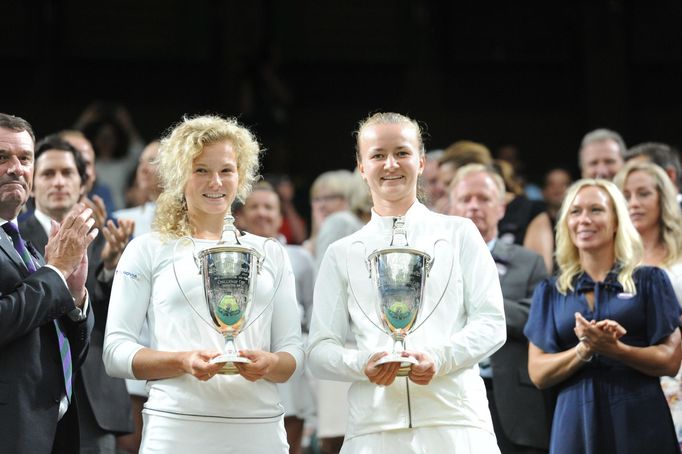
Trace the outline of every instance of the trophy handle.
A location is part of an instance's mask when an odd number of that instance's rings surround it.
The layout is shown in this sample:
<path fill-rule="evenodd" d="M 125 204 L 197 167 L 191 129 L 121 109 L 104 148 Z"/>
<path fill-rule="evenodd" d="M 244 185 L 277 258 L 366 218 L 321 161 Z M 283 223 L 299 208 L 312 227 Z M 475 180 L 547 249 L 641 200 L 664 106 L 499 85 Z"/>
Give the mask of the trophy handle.
<path fill-rule="evenodd" d="M 451 263 L 450 268 L 448 275 L 448 279 L 444 287 L 443 292 L 437 301 L 436 305 L 433 308 L 429 313 L 420 323 L 410 330 L 410 332 L 414 332 L 419 328 L 431 317 L 442 301 L 449 286 L 451 280 L 452 274 L 454 267 L 454 254 L 451 259 Z M 425 266 L 426 270 L 427 278 L 429 274 L 435 261 L 435 255 L 437 250 L 436 245 L 442 241 L 446 243 L 450 243 L 445 239 L 442 238 L 435 241 L 433 246 L 434 250 L 432 256 Z M 451 250 L 451 248 L 444 248 L 444 250 Z"/>
<path fill-rule="evenodd" d="M 360 304 L 354 290 L 350 276 L 350 262 L 349 258 L 351 250 L 355 244 L 361 244 L 363 247 L 363 252 L 362 257 L 366 257 L 366 246 L 362 241 L 358 240 L 350 244 L 349 253 L 346 260 L 346 270 L 348 285 L 352 296 L 357 306 L 364 316 L 377 328 L 384 334 L 390 334 L 383 328 L 373 321 L 371 317 L 366 313 Z M 369 278 L 371 278 L 370 263 L 368 259 L 363 259 L 364 263 L 367 268 L 368 273 L 370 273 Z"/>
<path fill-rule="evenodd" d="M 183 240 L 189 240 L 192 244 L 192 256 L 194 261 L 200 275 L 201 271 L 198 259 L 195 253 L 196 248 L 196 244 L 192 238 L 187 236 L 183 236 L 176 241 L 173 247 L 172 262 L 173 273 L 176 281 L 176 283 L 186 301 L 187 301 L 190 307 L 198 317 L 215 331 L 222 335 L 213 323 L 205 318 L 194 306 L 186 294 L 179 280 L 175 263 L 177 245 Z"/>
<path fill-rule="evenodd" d="M 259 319 L 272 304 L 274 302 L 275 296 L 281 284 L 284 274 L 283 267 L 280 266 L 278 276 L 276 280 L 276 285 L 272 287 L 274 289 L 268 303 L 256 317 L 250 318 L 246 325 L 239 331 L 243 332 L 255 322 L 255 321 Z M 275 243 L 280 254 L 280 263 L 284 262 L 284 247 L 275 239 L 270 237 L 265 240 L 263 244 L 263 254 L 258 258 L 257 265 L 257 271 L 259 275 L 267 257 L 266 244 L 270 241 Z"/>

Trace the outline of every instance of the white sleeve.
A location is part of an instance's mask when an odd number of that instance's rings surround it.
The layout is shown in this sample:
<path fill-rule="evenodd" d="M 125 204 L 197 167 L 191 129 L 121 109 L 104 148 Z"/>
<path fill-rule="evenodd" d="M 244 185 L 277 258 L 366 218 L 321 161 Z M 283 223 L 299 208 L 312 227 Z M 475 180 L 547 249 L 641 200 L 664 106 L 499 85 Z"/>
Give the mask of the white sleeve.
<path fill-rule="evenodd" d="M 277 270 L 272 261 L 273 274 L 276 278 L 279 273 L 283 273 L 282 279 L 274 297 L 271 327 L 271 352 L 286 352 L 292 355 L 296 362 L 296 373 L 303 370 L 304 355 L 301 331 L 300 316 L 296 297 L 295 280 L 291 264 L 288 255 L 285 251 L 283 246 L 278 245 L 278 253 L 281 258 L 281 270 Z"/>
<path fill-rule="evenodd" d="M 125 249 L 117 266 L 112 287 L 106 327 L 103 351 L 103 360 L 107 374 L 113 377 L 135 379 L 132 369 L 133 356 L 143 347 L 138 341 L 150 302 L 151 294 L 151 254 L 139 239 L 130 243 Z"/>
<path fill-rule="evenodd" d="M 471 367 L 498 350 L 506 340 L 506 328 L 503 299 L 496 266 L 492 257 L 480 234 L 471 221 L 467 220 L 462 226 L 463 231 L 457 249 L 462 271 L 463 301 L 467 322 L 463 329 L 453 335 L 448 346 L 426 349 L 436 361 L 437 375 L 445 375 L 463 368 Z"/>
<path fill-rule="evenodd" d="M 347 281 L 338 268 L 339 259 L 336 254 L 337 248 L 329 248 L 324 256 L 318 273 L 314 291 L 312 320 L 309 337 L 308 356 L 309 366 L 314 375 L 321 379 L 327 379 L 341 381 L 369 381 L 364 372 L 364 368 L 372 352 L 361 351 L 344 347 L 350 323 L 347 302 Z"/>

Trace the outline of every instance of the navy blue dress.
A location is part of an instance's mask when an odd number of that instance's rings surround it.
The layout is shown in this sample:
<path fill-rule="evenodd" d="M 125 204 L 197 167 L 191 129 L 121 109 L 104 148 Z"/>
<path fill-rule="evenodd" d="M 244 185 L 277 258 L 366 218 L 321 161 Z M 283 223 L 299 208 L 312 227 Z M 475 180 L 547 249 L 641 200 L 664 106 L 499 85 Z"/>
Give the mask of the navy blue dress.
<path fill-rule="evenodd" d="M 593 360 L 585 365 L 572 376 L 555 386 L 558 396 L 552 423 L 550 453 L 591 454 L 614 453 L 680 453 L 670 412 L 658 378 L 649 376 L 613 359 L 596 355 Z M 549 278 L 539 284 L 534 293 L 529 318 L 524 331 L 529 340 L 546 353 L 557 353 L 575 347 L 578 342 L 574 331 L 576 311 L 588 320 L 610 319 L 616 321 L 628 331 L 620 340 L 627 345 L 642 347 L 660 343 L 679 326 L 680 309 L 667 275 L 660 269 L 653 267 L 639 267 L 633 276 L 637 290 L 637 295 L 625 293 L 613 270 L 604 281 L 595 283 L 585 272 L 574 280 L 575 291 L 562 295 L 556 287 L 556 277 Z M 584 292 L 594 291 L 594 311 L 590 310 Z"/>

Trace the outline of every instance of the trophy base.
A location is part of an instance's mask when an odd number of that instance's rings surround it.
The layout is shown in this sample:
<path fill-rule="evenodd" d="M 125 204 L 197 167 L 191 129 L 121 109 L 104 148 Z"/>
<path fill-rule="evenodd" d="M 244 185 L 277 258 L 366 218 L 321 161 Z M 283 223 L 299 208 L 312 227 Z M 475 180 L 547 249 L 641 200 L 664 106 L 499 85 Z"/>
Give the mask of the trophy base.
<path fill-rule="evenodd" d="M 231 354 L 223 354 L 211 359 L 208 363 L 215 364 L 220 363 L 224 363 L 224 366 L 216 373 L 223 375 L 234 375 L 239 373 L 234 363 L 251 363 L 251 361 L 247 358 Z"/>
<path fill-rule="evenodd" d="M 383 357 L 375 364 L 380 365 L 388 363 L 397 362 L 401 363 L 401 366 L 398 371 L 397 376 L 402 377 L 408 376 L 412 365 L 418 364 L 418 361 L 414 358 L 410 356 L 402 356 L 398 354 L 390 354 Z"/>

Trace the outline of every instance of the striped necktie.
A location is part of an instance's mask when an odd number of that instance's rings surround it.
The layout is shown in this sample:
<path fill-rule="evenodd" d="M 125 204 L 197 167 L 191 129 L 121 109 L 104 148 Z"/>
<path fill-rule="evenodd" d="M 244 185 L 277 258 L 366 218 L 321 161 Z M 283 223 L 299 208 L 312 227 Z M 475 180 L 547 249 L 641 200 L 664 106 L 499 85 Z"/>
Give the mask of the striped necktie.
<path fill-rule="evenodd" d="M 63 372 L 66 395 L 70 403 L 72 394 L 72 360 L 69 341 L 64 332 L 58 320 L 54 319 L 54 324 L 57 335 Z M 35 263 L 27 247 L 26 243 L 21 236 L 17 226 L 11 222 L 6 222 L 2 227 L 11 239 L 16 250 L 31 274 L 36 271 Z"/>

